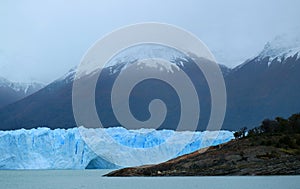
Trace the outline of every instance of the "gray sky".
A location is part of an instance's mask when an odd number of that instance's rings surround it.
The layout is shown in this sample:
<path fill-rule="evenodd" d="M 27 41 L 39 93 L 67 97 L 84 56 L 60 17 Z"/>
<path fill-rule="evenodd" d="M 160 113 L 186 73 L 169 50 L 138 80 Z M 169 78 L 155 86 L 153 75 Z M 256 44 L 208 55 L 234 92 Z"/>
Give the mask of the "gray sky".
<path fill-rule="evenodd" d="M 230 67 L 236 66 L 261 51 L 265 43 L 280 34 L 296 31 L 300 28 L 300 0 L 253 0 L 249 1 L 231 0 L 212 0 L 208 1 L 192 0 L 113 0 L 102 1 L 96 0 L 91 1 L 81 0 L 22 0 L 18 1 L 2 0 L 0 4 L 0 75 L 14 81 L 39 81 L 47 83 L 56 79 L 80 62 L 81 58 L 90 46 L 98 39 L 109 32 L 125 25 L 148 21 L 162 22 L 176 25 L 190 31 L 196 35 L 206 44 L 216 57 L 217 61 Z"/>

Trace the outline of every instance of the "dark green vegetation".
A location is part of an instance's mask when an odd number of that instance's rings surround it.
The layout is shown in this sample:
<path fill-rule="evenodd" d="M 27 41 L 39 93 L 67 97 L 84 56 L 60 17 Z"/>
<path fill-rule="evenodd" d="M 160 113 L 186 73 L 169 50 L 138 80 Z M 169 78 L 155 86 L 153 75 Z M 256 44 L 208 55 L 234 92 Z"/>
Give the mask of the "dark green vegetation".
<path fill-rule="evenodd" d="M 248 131 L 247 138 L 250 138 L 252 142 L 251 145 L 260 145 L 271 146 L 284 149 L 288 152 L 300 155 L 300 113 L 293 115 L 287 119 L 282 118 L 278 117 L 273 120 L 267 119 L 262 122 L 261 126 L 252 129 Z M 238 133 L 245 130 L 243 127 Z"/>
<path fill-rule="evenodd" d="M 235 133 L 236 139 L 224 144 L 203 149 L 197 151 L 168 161 L 157 165 L 149 165 L 132 168 L 125 168 L 108 174 L 105 176 L 205 176 L 228 175 L 295 175 L 300 174 L 300 114 L 293 114 L 289 119 L 277 118 L 274 120 L 264 120 L 260 126 L 248 131 L 248 135 L 246 135 L 246 127 Z"/>

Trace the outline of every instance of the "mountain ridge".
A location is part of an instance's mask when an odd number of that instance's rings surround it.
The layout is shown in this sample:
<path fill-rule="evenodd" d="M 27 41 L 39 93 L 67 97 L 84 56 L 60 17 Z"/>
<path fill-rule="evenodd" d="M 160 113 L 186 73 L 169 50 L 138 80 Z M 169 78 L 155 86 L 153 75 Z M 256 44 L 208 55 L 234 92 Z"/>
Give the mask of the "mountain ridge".
<path fill-rule="evenodd" d="M 220 64 L 225 81 L 228 99 L 227 100 L 227 109 L 224 122 L 222 129 L 235 130 L 243 125 L 251 128 L 267 117 L 273 118 L 278 115 L 285 117 L 300 110 L 300 102 L 297 100 L 300 95 L 300 85 L 296 82 L 300 80 L 300 61 L 298 52 L 288 57 L 280 52 L 288 52 L 287 48 L 282 48 L 277 56 L 269 56 L 263 57 L 261 54 L 232 69 Z M 28 128 L 41 126 L 69 128 L 76 126 L 72 110 L 72 85 L 77 68 L 73 68 L 61 78 L 55 81 L 37 93 L 31 96 L 0 110 L 0 119 L 4 121 L 0 126 L 1 129 L 7 129 Z M 141 87 L 145 83 L 146 88 L 141 91 L 133 90 L 132 93 L 137 99 L 136 103 L 131 103 L 134 116 L 140 120 L 146 120 L 149 115 L 148 111 L 142 112 L 147 104 L 154 98 L 160 97 L 165 100 L 168 106 L 170 121 L 165 122 L 162 128 L 171 129 L 178 121 L 179 113 L 178 98 L 172 89 L 163 83 L 155 81 L 141 82 Z M 126 64 L 119 62 L 123 59 L 114 59 L 120 63 L 106 66 L 102 71 L 103 80 L 98 80 L 96 91 L 96 106 L 98 115 L 101 117 L 105 127 L 114 126 L 119 124 L 115 117 L 111 108 L 109 95 L 114 81 Z M 201 113 L 199 121 L 198 130 L 204 130 L 209 118 L 211 101 L 210 96 L 209 87 L 203 75 L 200 70 L 192 64 L 192 60 L 184 57 L 174 58 L 170 52 L 169 56 L 175 64 L 189 75 L 196 86 L 202 100 L 200 105 Z M 263 49 L 276 49 L 270 43 Z M 131 58 L 129 64 L 137 62 Z M 295 45 L 290 48 L 296 49 Z M 44 110 L 45 106 L 49 110 Z"/>
<path fill-rule="evenodd" d="M 17 82 L 13 82 L 6 79 L 0 76 L 0 108 L 17 101 L 30 95 L 36 92 L 44 87 L 44 84 L 36 82 L 27 83 Z"/>

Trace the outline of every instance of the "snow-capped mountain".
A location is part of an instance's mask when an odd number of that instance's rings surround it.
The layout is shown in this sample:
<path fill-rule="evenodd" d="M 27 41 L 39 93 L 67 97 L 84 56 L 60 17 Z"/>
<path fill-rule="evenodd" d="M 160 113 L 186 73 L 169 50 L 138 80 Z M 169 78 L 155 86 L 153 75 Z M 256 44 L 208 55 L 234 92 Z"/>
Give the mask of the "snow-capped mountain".
<path fill-rule="evenodd" d="M 0 77 L 0 107 L 2 107 L 8 104 L 12 103 L 36 92 L 42 88 L 44 87 L 44 85 L 40 83 L 35 82 L 29 83 L 12 82 L 2 77 Z"/>
<path fill-rule="evenodd" d="M 300 59 L 300 36 L 281 35 L 276 37 L 271 41 L 267 43 L 262 51 L 259 55 L 258 58 L 262 59 L 267 58 L 269 58 L 269 63 L 270 63 L 274 60 L 281 61 L 286 59 L 290 57 L 294 57 L 295 55 L 296 59 Z"/>
<path fill-rule="evenodd" d="M 74 81 L 75 76 L 77 69 L 77 67 L 74 67 L 72 68 L 65 74 L 61 77 L 55 81 L 54 82 L 58 83 L 60 82 L 69 83 Z"/>
<path fill-rule="evenodd" d="M 47 86 L 43 89 L 27 98 L 24 99 L 7 107 L 9 111 L 4 109 L 0 111 L 0 118 L 2 121 L 0 124 L 0 129 L 32 128 L 42 126 L 46 126 L 52 128 L 66 128 L 75 127 L 76 123 L 74 119 L 72 107 L 72 89 L 74 77 L 77 69 L 72 69 L 62 77 Z M 111 100 L 110 96 L 113 84 L 115 80 L 123 69 L 137 60 L 132 58 L 139 54 L 138 58 L 148 59 L 153 57 L 170 60 L 175 65 L 154 64 L 152 65 L 142 62 L 138 64 L 138 68 L 142 68 L 151 71 L 157 70 L 163 73 L 172 74 L 181 68 L 190 76 L 198 91 L 206 101 L 201 103 L 203 117 L 201 117 L 201 124 L 205 125 L 208 121 L 208 117 L 210 108 L 205 108 L 210 102 L 209 95 L 209 88 L 205 79 L 201 72 L 191 59 L 187 59 L 175 50 L 162 50 L 161 47 L 156 47 L 147 54 L 147 46 L 145 51 L 138 48 L 134 50 L 129 49 L 129 52 L 126 57 L 119 55 L 113 58 L 101 72 L 101 77 L 98 81 L 96 89 L 96 105 L 99 116 L 103 117 L 102 120 L 105 127 L 120 125 L 116 118 L 112 109 Z M 161 98 L 165 101 L 168 108 L 167 121 L 163 123 L 161 129 L 175 129 L 180 116 L 180 102 L 177 95 L 169 85 L 161 81 L 153 80 L 148 80 L 140 83 L 138 88 L 131 93 L 138 103 L 134 103 L 132 108 L 134 109 L 136 118 L 143 120 L 148 118 L 149 114 L 145 106 L 152 98 Z M 91 74 L 79 79 L 87 80 L 87 84 L 89 84 L 88 79 L 94 76 L 93 71 Z M 228 68 L 222 65 L 221 70 L 228 72 Z M 11 115 L 13 111 L 17 117 L 17 121 Z M 139 89 L 144 86 L 144 89 Z M 109 64 L 113 62 L 116 64 Z"/>
<path fill-rule="evenodd" d="M 300 44 L 299 40 L 300 36 L 280 36 L 267 43 L 261 52 L 255 57 L 246 61 L 242 64 L 233 69 L 226 79 L 228 100 L 227 114 L 225 120 L 225 124 L 229 124 L 238 125 L 242 123 L 246 126 L 258 125 L 261 120 L 268 118 L 274 118 L 278 116 L 286 117 L 292 114 L 300 111 L 300 103 L 298 99 L 300 95 Z"/>
<path fill-rule="evenodd" d="M 171 130 L 165 130 L 159 131 L 146 129 L 136 130 L 127 130 L 121 127 L 105 129 L 88 129 L 81 127 L 66 130 L 62 129 L 51 130 L 48 128 L 42 128 L 27 130 L 22 129 L 13 131 L 0 131 L 0 169 L 93 169 L 97 168 L 102 169 L 113 169 L 118 168 L 117 162 L 123 166 L 133 166 L 158 163 L 171 158 L 168 154 L 175 154 L 175 157 L 181 155 L 189 153 L 209 145 L 217 145 L 233 139 L 233 133 L 228 131 L 220 131 L 214 141 L 210 136 L 215 136 L 214 132 L 175 132 Z M 109 135 L 122 146 L 133 148 L 146 149 L 144 154 L 131 153 L 127 150 L 121 150 L 117 151 L 111 143 L 105 140 L 99 141 L 98 135 L 94 135 L 95 132 L 100 135 L 104 132 Z M 99 157 L 89 148 L 80 135 L 84 133 L 92 138 L 96 138 L 98 148 L 97 152 Z M 152 150 L 147 155 L 147 149 L 164 143 L 170 136 L 175 136 L 177 140 L 176 144 L 169 145 L 165 148 L 159 148 L 154 155 Z M 192 138 L 189 144 L 178 149 L 178 145 L 185 144 L 185 138 Z"/>
<path fill-rule="evenodd" d="M 276 37 L 272 40 L 266 43 L 264 47 L 260 53 L 255 57 L 251 58 L 247 60 L 242 64 L 234 68 L 233 71 L 240 70 L 238 69 L 242 68 L 248 64 L 248 63 L 253 64 L 253 61 L 254 62 L 262 64 L 269 66 L 280 63 L 283 64 L 287 62 L 292 59 L 293 59 L 294 62 L 300 59 L 300 35 L 298 34 L 299 35 L 293 34 L 295 35 L 281 35 Z"/>

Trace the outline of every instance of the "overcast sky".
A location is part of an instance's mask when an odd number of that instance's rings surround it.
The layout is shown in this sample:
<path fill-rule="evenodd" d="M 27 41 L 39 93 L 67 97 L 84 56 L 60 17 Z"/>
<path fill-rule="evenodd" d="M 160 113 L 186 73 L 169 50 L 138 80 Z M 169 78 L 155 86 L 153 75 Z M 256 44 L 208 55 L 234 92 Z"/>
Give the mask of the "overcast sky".
<path fill-rule="evenodd" d="M 10 0 L 0 0 L 0 75 L 14 81 L 38 81 L 49 83 L 62 75 L 80 62 L 81 58 L 90 46 L 98 39 L 109 32 L 125 25 L 148 21 L 162 22 L 176 25 L 192 32 L 204 42 L 214 54 L 218 62 L 228 66 L 233 67 L 241 63 L 246 59 L 254 56 L 261 51 L 265 43 L 278 35 L 300 29 L 300 0 L 252 0 L 246 1 L 234 0 L 211 0 L 207 1 L 193 0 L 113 0 L 102 1 L 96 0 L 91 1 L 83 0 L 20 0 L 16 1 Z"/>

